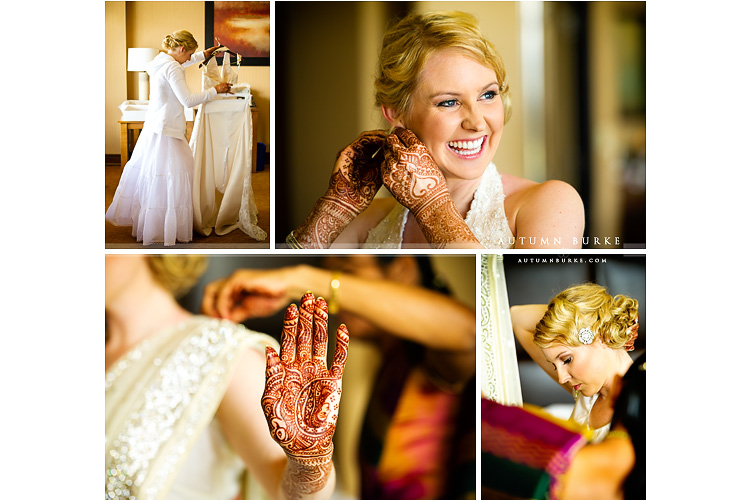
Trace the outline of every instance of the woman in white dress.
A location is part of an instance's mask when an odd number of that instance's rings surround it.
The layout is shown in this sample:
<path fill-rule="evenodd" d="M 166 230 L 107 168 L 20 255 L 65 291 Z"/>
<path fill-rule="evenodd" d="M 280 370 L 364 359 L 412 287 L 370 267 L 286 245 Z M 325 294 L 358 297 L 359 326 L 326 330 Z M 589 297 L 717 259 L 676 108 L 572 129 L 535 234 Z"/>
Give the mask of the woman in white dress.
<path fill-rule="evenodd" d="M 492 161 L 511 110 L 510 93 L 503 62 L 490 42 L 480 32 L 475 17 L 461 12 L 439 12 L 405 17 L 385 33 L 380 54 L 379 74 L 375 81 L 376 101 L 393 132 L 365 132 L 338 155 L 327 193 L 318 200 L 306 220 L 286 238 L 290 248 L 366 247 L 373 248 L 425 247 L 486 248 L 580 248 L 584 222 L 583 204 L 577 192 L 563 181 L 536 182 L 498 172 Z M 380 185 L 385 185 L 394 197 L 374 199 Z"/>
<path fill-rule="evenodd" d="M 173 295 L 192 286 L 205 268 L 205 257 L 193 255 L 107 255 L 105 259 L 105 499 L 199 500 L 235 500 L 239 498 L 308 499 L 329 498 L 336 483 L 332 458 L 334 434 L 341 392 L 341 378 L 347 355 L 349 333 L 342 324 L 336 332 L 336 347 L 330 368 L 326 366 L 327 328 L 327 306 L 323 299 L 315 300 L 311 293 L 304 294 L 299 307 L 293 304 L 287 310 L 281 336 L 281 350 L 275 339 L 231 322 L 191 314 L 180 306 Z"/>
<path fill-rule="evenodd" d="M 125 166 L 112 203 L 106 213 L 106 219 L 117 226 L 132 226 L 132 235 L 145 245 L 160 243 L 169 246 L 192 240 L 193 227 L 192 188 L 193 156 L 186 139 L 186 124 L 184 108 L 192 108 L 213 98 L 219 93 L 229 93 L 231 84 L 221 83 L 204 91 L 192 94 L 186 84 L 184 68 L 204 60 L 219 47 L 213 47 L 196 53 L 198 45 L 192 34 L 183 30 L 165 36 L 162 43 L 163 49 L 147 66 L 151 87 L 149 103 L 144 125 L 131 158 Z"/>
<path fill-rule="evenodd" d="M 638 333 L 638 301 L 623 295 L 611 296 L 604 287 L 594 284 L 583 284 L 568 288 L 553 298 L 549 305 L 535 304 L 511 306 L 510 311 L 514 334 L 523 348 L 541 368 L 575 398 L 575 404 L 571 419 L 590 428 L 594 434 L 594 442 L 606 437 L 614 408 L 609 402 L 616 379 L 624 375 L 633 362 L 628 352 L 634 349 L 633 345 Z"/>

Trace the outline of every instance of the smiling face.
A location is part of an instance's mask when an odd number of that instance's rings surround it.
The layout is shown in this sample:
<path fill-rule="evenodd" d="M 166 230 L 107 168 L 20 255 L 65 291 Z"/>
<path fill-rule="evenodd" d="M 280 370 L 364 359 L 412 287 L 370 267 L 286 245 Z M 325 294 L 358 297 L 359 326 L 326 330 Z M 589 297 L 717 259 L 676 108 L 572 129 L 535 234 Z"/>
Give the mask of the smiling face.
<path fill-rule="evenodd" d="M 554 367 L 558 377 L 558 382 L 562 385 L 566 385 L 580 392 L 585 396 L 590 397 L 600 392 L 603 388 L 611 386 L 616 376 L 615 364 L 611 358 L 611 349 L 607 347 L 598 338 L 592 344 L 574 347 L 556 344 L 542 350 L 546 358 Z"/>
<path fill-rule="evenodd" d="M 429 56 L 421 72 L 419 81 L 411 99 L 411 108 L 402 119 L 394 120 L 392 124 L 403 126 L 413 131 L 426 146 L 449 183 L 453 179 L 479 179 L 497 150 L 503 130 L 504 112 L 500 91 L 500 84 L 493 69 L 478 62 L 456 49 L 442 49 Z"/>

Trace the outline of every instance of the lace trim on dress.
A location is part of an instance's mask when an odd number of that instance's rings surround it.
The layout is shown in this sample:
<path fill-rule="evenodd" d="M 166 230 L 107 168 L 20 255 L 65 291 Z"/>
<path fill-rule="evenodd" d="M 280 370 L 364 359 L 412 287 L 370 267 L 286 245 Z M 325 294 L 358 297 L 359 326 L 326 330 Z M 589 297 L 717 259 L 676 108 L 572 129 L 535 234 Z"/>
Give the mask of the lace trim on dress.
<path fill-rule="evenodd" d="M 485 248 L 493 248 L 506 249 L 514 247 L 514 236 L 509 227 L 504 207 L 505 194 L 504 194 L 501 176 L 492 162 L 485 171 L 466 217 L 466 223 Z"/>
<path fill-rule="evenodd" d="M 369 231 L 363 248 L 401 248 L 403 238 L 403 234 L 409 211 L 402 205 L 397 203 L 384 219 Z"/>
<path fill-rule="evenodd" d="M 485 248 L 509 249 L 513 247 L 515 241 L 507 220 L 504 208 L 504 195 L 501 176 L 498 172 L 494 163 L 490 163 L 484 173 L 476 191 L 466 218 L 466 223 Z M 403 235 L 409 209 L 397 203 L 390 213 L 374 227 L 369 231 L 363 248 L 401 248 L 403 240 Z"/>

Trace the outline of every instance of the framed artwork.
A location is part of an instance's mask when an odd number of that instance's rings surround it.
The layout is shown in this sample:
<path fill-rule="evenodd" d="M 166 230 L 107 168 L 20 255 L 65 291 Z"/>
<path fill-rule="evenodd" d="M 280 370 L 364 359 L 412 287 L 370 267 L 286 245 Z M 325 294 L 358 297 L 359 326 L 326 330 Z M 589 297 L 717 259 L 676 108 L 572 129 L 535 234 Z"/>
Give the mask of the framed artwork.
<path fill-rule="evenodd" d="M 271 27 L 270 12 L 270 1 L 260 1 L 238 2 L 206 1 L 205 6 L 205 25 L 206 47 L 214 46 L 220 43 L 225 46 L 231 51 L 241 56 L 240 66 L 270 66 L 270 31 Z"/>

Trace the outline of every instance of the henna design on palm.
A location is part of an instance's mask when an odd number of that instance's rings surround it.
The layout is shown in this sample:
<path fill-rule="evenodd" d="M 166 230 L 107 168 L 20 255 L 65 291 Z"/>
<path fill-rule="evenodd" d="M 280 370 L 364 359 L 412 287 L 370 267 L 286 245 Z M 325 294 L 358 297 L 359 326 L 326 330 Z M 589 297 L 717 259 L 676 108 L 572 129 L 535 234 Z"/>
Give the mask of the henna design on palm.
<path fill-rule="evenodd" d="M 456 208 L 450 196 L 444 176 L 435 163 L 426 146 L 409 130 L 398 128 L 386 140 L 385 160 L 382 164 L 382 176 L 384 184 L 399 202 L 413 213 L 426 238 L 433 246 L 440 247 L 449 242 L 464 241 L 477 241 Z"/>
<path fill-rule="evenodd" d="M 351 221 L 369 206 L 382 184 L 380 166 L 384 158 L 383 147 L 386 132 L 379 130 L 362 133 L 356 140 L 338 153 L 337 158 L 327 191 L 318 201 L 310 214 L 297 231 L 296 238 L 305 248 L 327 248 Z"/>
<path fill-rule="evenodd" d="M 272 436 L 296 464 L 314 468 L 321 474 L 328 474 L 333 449 L 332 440 L 337 420 L 342 384 L 341 380 L 347 355 L 349 335 L 345 325 L 340 325 L 337 331 L 337 341 L 331 368 L 326 367 L 328 309 L 326 301 L 319 297 L 316 301 L 309 291 L 302 298 L 299 309 L 294 303 L 287 308 L 281 339 L 281 356 L 271 347 L 267 347 L 266 387 L 260 401 Z"/>

